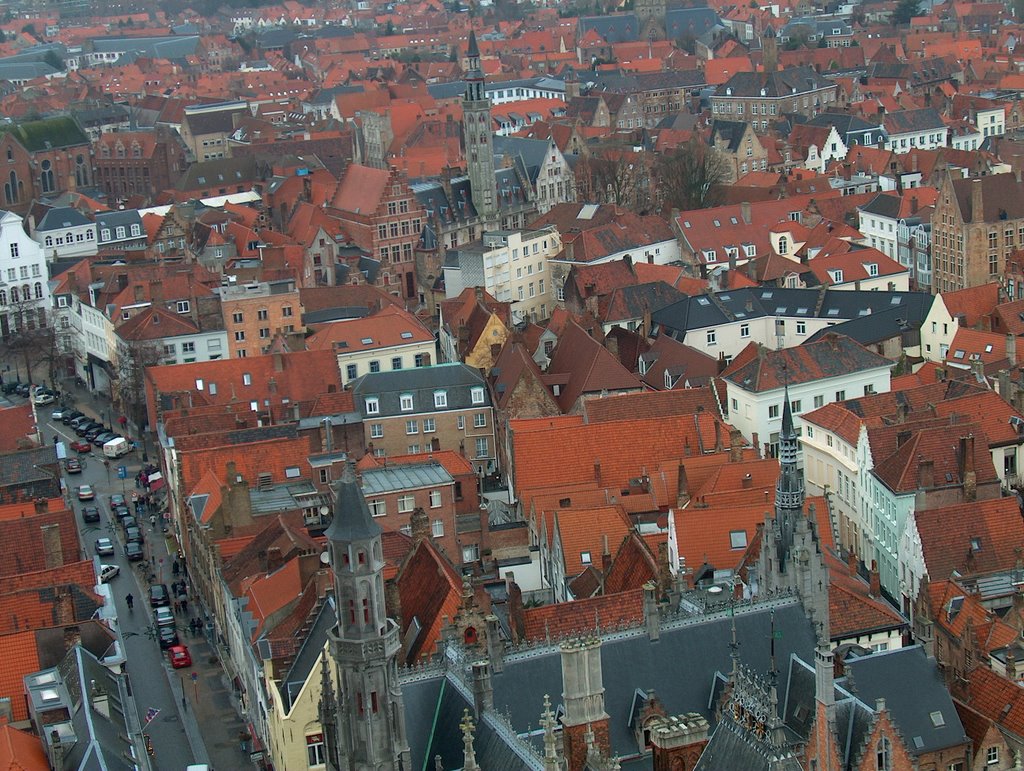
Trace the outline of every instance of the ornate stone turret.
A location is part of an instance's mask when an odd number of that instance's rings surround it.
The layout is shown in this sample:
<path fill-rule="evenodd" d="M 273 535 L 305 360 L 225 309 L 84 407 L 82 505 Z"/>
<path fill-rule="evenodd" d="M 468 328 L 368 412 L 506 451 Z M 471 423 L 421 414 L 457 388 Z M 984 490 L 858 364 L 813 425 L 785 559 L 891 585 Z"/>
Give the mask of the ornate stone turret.
<path fill-rule="evenodd" d="M 355 474 L 354 465 L 348 464 L 338 485 L 332 522 L 325 532 L 334 579 L 338 623 L 328 634 L 330 650 L 336 668 L 338 688 L 333 707 L 321 709 L 325 716 L 333 712 L 334 726 L 325 726 L 325 737 L 334 744 L 328 746 L 329 768 L 350 771 L 387 771 L 412 767 L 407 739 L 401 689 L 398 680 L 397 660 L 401 647 L 398 625 L 386 615 L 383 575 L 383 561 L 380 527 L 372 518 Z"/>

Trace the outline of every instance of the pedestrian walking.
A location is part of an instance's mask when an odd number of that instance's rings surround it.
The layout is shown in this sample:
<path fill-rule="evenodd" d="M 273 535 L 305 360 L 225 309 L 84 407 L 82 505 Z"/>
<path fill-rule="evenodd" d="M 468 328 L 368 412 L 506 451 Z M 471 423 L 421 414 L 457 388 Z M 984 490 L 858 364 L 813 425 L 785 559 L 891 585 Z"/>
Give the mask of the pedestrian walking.
<path fill-rule="evenodd" d="M 179 599 L 179 604 L 183 613 L 187 614 L 188 610 L 188 600 L 183 594 Z"/>
<path fill-rule="evenodd" d="M 176 616 L 180 611 L 180 606 L 179 601 L 175 598 L 173 601 L 173 611 Z"/>
<path fill-rule="evenodd" d="M 151 528 L 155 530 L 156 522 L 156 516 L 154 515 L 150 515 L 150 518 Z"/>

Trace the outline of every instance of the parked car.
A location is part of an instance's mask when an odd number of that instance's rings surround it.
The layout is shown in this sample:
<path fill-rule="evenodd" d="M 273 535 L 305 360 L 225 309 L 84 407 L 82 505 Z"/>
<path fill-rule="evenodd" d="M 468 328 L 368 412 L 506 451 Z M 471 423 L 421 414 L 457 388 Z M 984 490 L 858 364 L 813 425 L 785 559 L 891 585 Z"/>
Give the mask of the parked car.
<path fill-rule="evenodd" d="M 158 627 L 158 639 L 161 649 L 168 649 L 174 646 L 179 645 L 180 641 L 176 629 L 172 626 L 166 626 L 162 627 Z"/>
<path fill-rule="evenodd" d="M 79 436 L 85 437 L 89 432 L 99 428 L 101 428 L 101 426 L 93 421 L 89 420 L 78 423 L 74 428 L 75 433 Z"/>
<path fill-rule="evenodd" d="M 144 556 L 142 545 L 134 541 L 129 541 L 125 546 L 124 551 L 126 558 L 130 561 L 141 561 Z"/>
<path fill-rule="evenodd" d="M 91 417 L 87 416 L 80 412 L 78 415 L 72 417 L 68 422 L 69 426 L 75 429 L 84 424 L 93 422 Z"/>
<path fill-rule="evenodd" d="M 129 511 L 127 507 L 122 504 L 112 508 L 112 515 L 120 521 L 126 517 L 131 516 Z"/>
<path fill-rule="evenodd" d="M 100 569 L 100 575 L 99 575 L 101 583 L 107 583 L 120 574 L 120 567 L 116 565 L 101 564 Z"/>
<path fill-rule="evenodd" d="M 32 384 L 19 384 L 14 392 L 21 396 L 28 397 L 30 393 L 32 388 Z"/>
<path fill-rule="evenodd" d="M 37 406 L 41 406 L 53 403 L 57 401 L 56 394 L 49 391 L 38 390 L 33 397 L 33 401 Z"/>
<path fill-rule="evenodd" d="M 93 445 L 101 448 L 116 435 L 110 431 L 104 431 L 97 435 L 92 441 Z"/>
<path fill-rule="evenodd" d="M 90 453 L 92 448 L 91 444 L 83 440 L 76 440 L 70 444 L 71 449 L 79 453 Z"/>
<path fill-rule="evenodd" d="M 64 412 L 61 421 L 64 425 L 69 425 L 75 420 L 85 416 L 80 411 L 74 410 Z"/>
<path fill-rule="evenodd" d="M 97 523 L 101 520 L 99 508 L 95 506 L 87 506 L 82 509 L 83 522 L 88 523 Z"/>
<path fill-rule="evenodd" d="M 72 457 L 67 459 L 65 462 L 65 472 L 69 474 L 81 474 L 83 469 L 81 462 L 76 458 Z"/>
<path fill-rule="evenodd" d="M 51 412 L 51 419 L 55 421 L 62 421 L 64 415 L 71 411 L 70 409 L 64 406 L 60 406 L 55 409 Z"/>
<path fill-rule="evenodd" d="M 81 501 L 93 500 L 95 497 L 95 493 L 93 489 L 90 485 L 81 485 L 78 489 L 78 499 Z"/>
<path fill-rule="evenodd" d="M 106 428 L 102 426 L 97 426 L 90 429 L 84 434 L 84 438 L 90 442 L 90 443 L 94 441 L 96 437 L 103 433 L 107 432 Z"/>
<path fill-rule="evenodd" d="M 116 506 L 125 504 L 125 499 L 124 495 L 120 494 L 112 494 L 110 497 L 110 504 L 112 508 Z"/>
<path fill-rule="evenodd" d="M 113 541 L 109 538 L 104 537 L 96 540 L 95 545 L 95 550 L 98 555 L 103 556 L 109 556 L 114 554 L 114 546 Z"/>
<path fill-rule="evenodd" d="M 126 542 L 130 543 L 134 542 L 140 544 L 144 543 L 144 538 L 141 529 L 137 527 L 129 527 L 125 529 L 125 538 Z"/>
<path fill-rule="evenodd" d="M 175 617 L 172 610 L 168 607 L 158 607 L 153 610 L 154 619 L 158 627 L 166 626 L 175 627 Z"/>
<path fill-rule="evenodd" d="M 192 666 L 192 660 L 189 652 L 187 646 L 179 645 L 171 647 L 168 651 L 170 661 L 172 668 L 176 669 L 185 668 Z"/>
<path fill-rule="evenodd" d="M 165 607 L 170 605 L 170 597 L 168 589 L 165 584 L 152 584 L 149 589 L 149 596 L 150 606 L 154 608 L 161 607 Z"/>
<path fill-rule="evenodd" d="M 0 390 L 3 394 L 8 395 L 16 393 L 17 389 L 21 385 L 19 381 L 10 381 L 0 386 Z"/>

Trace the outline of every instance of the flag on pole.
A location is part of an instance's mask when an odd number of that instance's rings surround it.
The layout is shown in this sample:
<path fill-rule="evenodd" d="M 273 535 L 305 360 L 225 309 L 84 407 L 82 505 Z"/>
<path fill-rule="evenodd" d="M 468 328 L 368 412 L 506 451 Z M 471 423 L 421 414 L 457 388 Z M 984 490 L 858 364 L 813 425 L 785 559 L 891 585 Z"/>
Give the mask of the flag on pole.
<path fill-rule="evenodd" d="M 147 725 L 153 721 L 157 717 L 160 712 L 159 709 L 150 707 L 146 710 L 145 717 L 145 724 Z"/>

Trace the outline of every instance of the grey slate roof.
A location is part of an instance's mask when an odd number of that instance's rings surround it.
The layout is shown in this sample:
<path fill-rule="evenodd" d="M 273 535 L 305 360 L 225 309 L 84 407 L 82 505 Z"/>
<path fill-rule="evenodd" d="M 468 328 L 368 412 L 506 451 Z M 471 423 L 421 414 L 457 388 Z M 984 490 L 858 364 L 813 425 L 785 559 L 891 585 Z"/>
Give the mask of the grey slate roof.
<path fill-rule="evenodd" d="M 0 80 L 16 81 L 27 80 L 54 74 L 58 71 L 48 63 L 27 61 L 23 62 L 16 62 L 0 61 Z"/>
<path fill-rule="evenodd" d="M 665 18 L 666 34 L 668 39 L 675 40 L 684 35 L 689 34 L 700 37 L 721 24 L 720 19 L 714 9 L 706 7 L 681 8 L 671 9 L 666 12 Z"/>
<path fill-rule="evenodd" d="M 706 76 L 699 70 L 670 70 L 665 72 L 647 73 L 632 73 L 617 71 L 595 73 L 593 90 L 624 94 L 655 90 L 663 90 L 683 88 L 692 89 L 706 85 Z"/>
<path fill-rule="evenodd" d="M 50 444 L 38 448 L 0 455 L 0 487 L 37 482 L 51 482 L 56 483 L 56 452 Z"/>
<path fill-rule="evenodd" d="M 500 166 L 500 159 L 507 155 L 521 159 L 531 184 L 535 184 L 551 143 L 549 139 L 533 139 L 518 137 L 509 137 L 495 136 L 493 141 L 495 160 Z"/>
<path fill-rule="evenodd" d="M 893 195 L 886 193 L 881 193 L 859 209 L 867 213 L 894 219 L 898 217 L 901 204 L 901 200 L 899 196 Z"/>
<path fill-rule="evenodd" d="M 437 461 L 412 464 L 392 464 L 382 467 L 365 469 L 362 473 L 362 487 L 365 495 L 378 494 L 451 484 L 454 480 L 450 473 Z"/>
<path fill-rule="evenodd" d="M 782 749 L 772 752 L 761 743 L 752 740 L 751 732 L 736 723 L 730 716 L 726 716 L 718 725 L 694 768 L 694 771 L 725 771 L 725 769 L 742 769 L 746 771 L 800 771 L 802 767 L 791 750 Z"/>
<path fill-rule="evenodd" d="M 824 288 L 802 289 L 754 287 L 689 297 L 652 313 L 652 321 L 656 329 L 681 341 L 688 331 L 716 326 L 730 322 L 772 316 L 792 318 L 821 318 L 837 321 L 844 321 L 897 308 L 906 310 L 907 322 L 921 324 L 934 299 L 929 295 L 912 292 L 886 292 L 829 290 Z"/>
<path fill-rule="evenodd" d="M 142 57 L 160 59 L 180 59 L 195 54 L 200 40 L 200 36 L 173 36 L 135 37 L 115 37 L 95 38 L 90 41 L 94 51 L 131 54 L 131 58 Z"/>
<path fill-rule="evenodd" d="M 48 210 L 35 227 L 36 231 L 49 231 L 81 226 L 90 224 L 90 220 L 73 207 L 56 207 Z"/>
<path fill-rule="evenodd" d="M 441 412 L 475 408 L 482 409 L 490 406 L 490 399 L 482 375 L 475 368 L 459 363 L 365 374 L 352 382 L 352 389 L 356 398 L 356 408 L 366 417 L 365 397 L 376 396 L 379 400 L 379 417 L 401 416 L 400 397 L 404 394 L 413 394 L 414 408 L 410 414 Z M 435 390 L 445 390 L 447 394 L 447 407 L 441 408 L 434 407 L 434 394 Z M 484 404 L 472 404 L 471 391 L 473 387 L 484 387 Z"/>
<path fill-rule="evenodd" d="M 303 686 L 317 674 L 329 631 L 339 622 L 333 593 L 328 593 L 312 627 L 308 632 L 291 667 L 281 680 L 280 689 L 286 712 L 290 709 Z"/>
<path fill-rule="evenodd" d="M 730 152 L 738 152 L 740 149 L 741 142 L 749 124 L 741 121 L 716 120 L 713 121 L 710 137 L 712 141 L 719 140 L 727 141 L 727 147 Z"/>
<path fill-rule="evenodd" d="M 581 17 L 578 22 L 578 37 L 582 38 L 588 31 L 593 30 L 608 43 L 629 42 L 637 40 L 642 29 L 642 25 L 635 13 L 625 13 L 602 16 L 590 17 Z"/>
<path fill-rule="evenodd" d="M 763 89 L 765 98 L 784 98 L 835 86 L 832 82 L 824 78 L 809 66 L 800 66 L 770 73 L 758 72 L 742 72 L 734 74 L 728 81 L 717 88 L 713 95 L 720 97 L 728 96 L 739 97 L 761 97 Z"/>
<path fill-rule="evenodd" d="M 655 644 L 640 630 L 605 637 L 601 652 L 606 711 L 609 715 L 612 752 L 624 757 L 636 754 L 636 742 L 628 719 L 636 690 L 655 691 L 668 714 L 696 712 L 713 721 L 709 703 L 715 679 L 712 673 L 730 670 L 730 618 L 724 613 L 712 617 L 692 619 L 663 627 Z M 544 693 L 550 694 L 553 710 L 562 698 L 561 658 L 557 646 L 548 646 L 505 657 L 503 672 L 492 674 L 495 710 L 508 716 L 515 732 L 537 729 Z M 461 761 L 461 737 L 457 721 L 440 723 L 431 736 L 431 721 L 422 718 L 437 711 L 461 718 L 463 708 L 469 706 L 459 694 L 448 695 L 455 688 L 439 677 L 407 679 L 403 684 L 404 705 L 408 719 L 410 746 L 415 767 L 421 768 L 425 759 L 441 753 L 444 767 L 457 767 Z M 737 611 L 735 619 L 743 663 L 757 671 L 768 671 L 771 653 L 766 641 L 771 630 L 770 608 L 775 607 L 774 629 L 782 634 L 775 647 L 779 662 L 795 654 L 806 660 L 813 660 L 814 632 L 797 600 L 785 600 Z M 510 756 L 501 754 L 485 731 L 478 730 L 475 743 L 481 768 L 524 768 L 524 762 L 510 763 Z M 481 747 L 495 760 L 488 765 L 481 760 Z"/>
<path fill-rule="evenodd" d="M 365 541 L 379 536 L 382 531 L 380 526 L 373 520 L 360 485 L 356 478 L 354 464 L 347 463 L 337 487 L 337 492 L 331 522 L 324 534 L 330 542 L 344 542 Z"/>
<path fill-rule="evenodd" d="M 889 113 L 885 116 L 884 123 L 889 135 L 941 129 L 946 126 L 936 108 L 923 108 L 915 110 L 905 110 Z"/>
<path fill-rule="evenodd" d="M 867 346 L 891 339 L 915 330 L 919 330 L 923 322 L 923 318 L 918 318 L 919 314 L 908 313 L 908 308 L 900 307 L 860 317 L 821 329 L 804 342 L 811 343 L 830 333 L 843 335 L 856 341 L 862 345 Z"/>
<path fill-rule="evenodd" d="M 898 728 L 912 755 L 919 755 L 958 745 L 968 741 L 965 731 L 934 659 L 929 659 L 921 646 L 913 646 L 846 660 L 847 676 L 845 686 L 864 703 L 874 707 L 877 699 L 884 698 L 887 711 Z"/>

